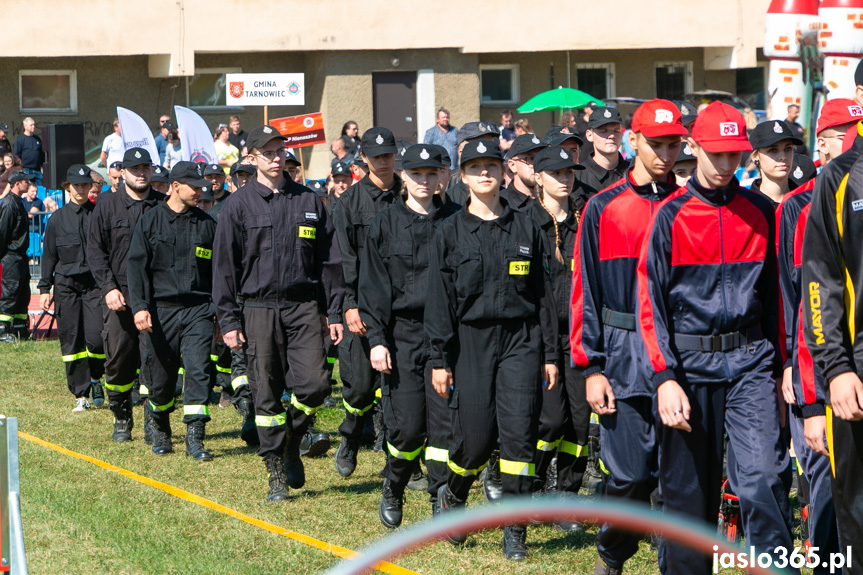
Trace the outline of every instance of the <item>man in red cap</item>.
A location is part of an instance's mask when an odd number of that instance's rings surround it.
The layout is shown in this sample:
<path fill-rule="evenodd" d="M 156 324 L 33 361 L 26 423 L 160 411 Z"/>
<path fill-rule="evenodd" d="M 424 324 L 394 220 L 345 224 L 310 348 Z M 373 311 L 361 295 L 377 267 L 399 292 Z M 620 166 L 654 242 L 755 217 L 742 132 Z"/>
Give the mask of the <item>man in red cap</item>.
<path fill-rule="evenodd" d="M 586 377 L 587 400 L 600 418 L 602 451 L 601 468 L 607 475 L 606 492 L 607 496 L 647 502 L 657 486 L 658 454 L 652 403 L 654 390 L 641 365 L 642 347 L 636 331 L 637 282 L 636 267 L 641 247 L 651 216 L 661 202 L 678 189 L 671 171 L 679 153 L 682 137 L 688 134 L 676 105 L 666 100 L 654 100 L 642 104 L 633 115 L 630 143 L 637 152 L 632 166 L 620 182 L 592 198 L 584 209 L 575 247 L 570 340 L 573 360 Z M 624 563 L 637 552 L 640 536 L 604 524 L 597 538 L 598 559 L 595 572 L 599 574 L 621 573 Z"/>
<path fill-rule="evenodd" d="M 804 291 L 801 286 L 802 251 L 806 226 L 816 179 L 813 178 L 785 196 L 777 214 L 779 270 L 783 306 L 786 347 L 789 353 L 785 365 L 786 376 L 783 391 L 786 401 L 791 406 L 789 420 L 796 458 L 803 472 L 803 480 L 808 484 L 806 501 L 801 497 L 805 518 L 801 539 L 811 546 L 818 547 L 822 554 L 834 553 L 840 550 L 830 479 L 831 471 L 827 442 L 826 409 L 826 391 L 822 374 L 805 343 L 800 314 Z M 855 100 L 837 98 L 829 101 L 822 107 L 816 130 L 818 148 L 822 165 L 826 165 L 841 154 L 845 133 L 863 117 L 863 108 Z M 827 569 L 815 568 L 815 574 L 827 573 Z"/>
<path fill-rule="evenodd" d="M 697 170 L 684 189 L 656 210 L 638 261 L 638 324 L 647 352 L 645 369 L 655 391 L 660 420 L 656 429 L 660 452 L 659 475 L 666 509 L 715 524 L 720 501 L 724 446 L 727 435 L 727 474 L 732 491 L 738 495 L 746 543 L 779 559 L 792 551 L 791 512 L 788 496 L 791 480 L 789 453 L 780 433 L 776 380 L 784 370 L 779 333 L 774 210 L 769 200 L 740 186 L 734 174 L 743 152 L 751 150 L 743 116 L 731 106 L 714 101 L 697 117 L 689 143 L 697 158 Z M 665 546 L 663 573 L 688 575 L 711 572 L 712 558 L 670 541 Z"/>

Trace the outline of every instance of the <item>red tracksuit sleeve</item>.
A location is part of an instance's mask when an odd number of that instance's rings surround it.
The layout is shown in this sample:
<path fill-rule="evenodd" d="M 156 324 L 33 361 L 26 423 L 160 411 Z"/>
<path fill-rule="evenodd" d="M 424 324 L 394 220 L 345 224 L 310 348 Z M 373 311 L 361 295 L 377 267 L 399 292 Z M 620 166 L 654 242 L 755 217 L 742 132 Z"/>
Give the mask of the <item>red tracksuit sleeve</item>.
<path fill-rule="evenodd" d="M 601 320 L 602 294 L 598 280 L 599 276 L 599 258 L 598 241 L 600 212 L 592 208 L 589 202 L 582 216 L 582 220 L 577 232 L 575 244 L 573 277 L 570 310 L 570 344 L 572 360 L 575 365 L 582 368 L 584 377 L 603 371 L 605 367 L 605 359 L 603 325 Z"/>
<path fill-rule="evenodd" d="M 672 242 L 671 235 L 673 217 L 670 211 L 660 208 L 656 213 L 648 229 L 647 238 L 642 247 L 637 269 L 638 293 L 638 327 L 646 347 L 647 357 L 646 367 L 648 376 L 656 388 L 667 380 L 677 379 L 673 370 L 677 367 L 677 360 L 671 349 L 671 335 L 668 330 L 668 312 L 666 298 L 671 271 Z"/>

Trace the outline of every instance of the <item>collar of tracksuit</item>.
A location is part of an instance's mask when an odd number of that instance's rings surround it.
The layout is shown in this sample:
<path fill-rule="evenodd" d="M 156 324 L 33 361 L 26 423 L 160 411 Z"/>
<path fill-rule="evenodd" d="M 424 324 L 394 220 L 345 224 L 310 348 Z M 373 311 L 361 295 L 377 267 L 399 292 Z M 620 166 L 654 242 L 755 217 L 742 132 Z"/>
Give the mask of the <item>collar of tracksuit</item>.
<path fill-rule="evenodd" d="M 668 177 L 665 182 L 653 181 L 643 185 L 636 184 L 632 177 L 632 169 L 627 171 L 626 177 L 629 187 L 637 194 L 652 201 L 658 201 L 663 199 L 678 188 L 675 177 L 672 173 L 668 173 Z"/>
<path fill-rule="evenodd" d="M 500 198 L 500 202 L 504 209 L 502 214 L 496 219 L 492 221 L 501 227 L 505 231 L 509 233 L 513 218 L 513 212 L 505 199 Z M 471 200 L 469 198 L 465 205 L 462 216 L 469 231 L 474 232 L 486 221 L 472 214 L 467 210 Z"/>
<path fill-rule="evenodd" d="M 726 186 L 719 188 L 707 188 L 700 184 L 697 180 L 696 174 L 694 173 L 687 184 L 687 189 L 700 199 L 709 205 L 720 206 L 724 206 L 730 203 L 734 198 L 739 188 L 739 183 L 736 177 L 732 178 L 731 182 Z"/>

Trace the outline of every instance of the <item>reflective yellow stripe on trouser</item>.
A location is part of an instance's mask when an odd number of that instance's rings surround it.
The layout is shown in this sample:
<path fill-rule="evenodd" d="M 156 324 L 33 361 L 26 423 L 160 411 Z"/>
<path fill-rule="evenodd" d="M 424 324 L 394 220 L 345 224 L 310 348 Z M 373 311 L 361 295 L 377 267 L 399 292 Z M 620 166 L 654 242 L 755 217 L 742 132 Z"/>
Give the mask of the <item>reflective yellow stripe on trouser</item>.
<path fill-rule="evenodd" d="M 29 318 L 29 315 L 27 314 L 15 314 L 14 316 L 13 314 L 13 319 L 25 320 Z"/>
<path fill-rule="evenodd" d="M 208 406 L 204 405 L 184 405 L 183 410 L 184 415 L 202 415 L 209 416 Z"/>
<path fill-rule="evenodd" d="M 548 452 L 552 451 L 558 448 L 563 439 L 562 437 L 556 441 L 548 442 L 541 440 L 537 440 L 537 448 L 539 451 Z"/>
<path fill-rule="evenodd" d="M 106 359 L 106 357 L 104 353 L 102 354 L 98 354 L 94 352 L 93 352 L 88 349 L 87 352 L 88 357 L 96 359 Z"/>
<path fill-rule="evenodd" d="M 110 384 L 106 382 L 105 387 L 109 390 L 117 392 L 122 393 L 129 391 L 133 386 L 135 382 L 130 382 L 129 384 L 123 385 L 116 385 Z"/>
<path fill-rule="evenodd" d="M 395 458 L 409 461 L 413 461 L 420 453 L 422 451 L 422 447 L 419 448 L 412 452 L 405 452 L 401 451 L 394 447 L 391 443 L 387 442 L 387 447 L 390 454 Z"/>
<path fill-rule="evenodd" d="M 64 362 L 72 362 L 76 361 L 80 359 L 85 359 L 89 356 L 87 351 L 83 351 L 75 354 L 63 355 L 61 360 Z"/>
<path fill-rule="evenodd" d="M 426 461 L 435 461 L 443 463 L 448 463 L 448 451 L 449 450 L 430 446 L 426 446 L 425 457 Z"/>
<path fill-rule="evenodd" d="M 13 318 L 13 316 L 2 314 L 0 314 L 0 322 L 12 322 Z"/>
<path fill-rule="evenodd" d="M 321 406 L 313 407 L 308 406 L 300 402 L 297 398 L 295 394 L 292 393 L 290 402 L 292 406 L 309 416 L 313 415 Z"/>
<path fill-rule="evenodd" d="M 282 413 L 274 416 L 256 415 L 255 420 L 256 427 L 275 427 L 283 425 L 286 425 L 287 413 Z"/>
<path fill-rule="evenodd" d="M 459 466 L 451 460 L 448 459 L 447 462 L 448 467 L 455 473 L 462 476 L 475 476 L 479 474 L 486 466 L 487 462 L 482 465 L 476 469 L 466 469 Z"/>
<path fill-rule="evenodd" d="M 244 375 L 233 379 L 231 383 L 234 390 L 235 391 L 241 387 L 248 384 L 248 376 Z"/>
<path fill-rule="evenodd" d="M 508 460 L 501 458 L 500 461 L 500 472 L 503 474 L 533 477 L 535 474 L 535 464 L 533 463 L 521 462 Z"/>
<path fill-rule="evenodd" d="M 362 416 L 372 408 L 374 404 L 372 404 L 362 409 L 356 408 L 350 405 L 347 401 L 343 399 L 343 404 L 346 410 L 350 413 L 356 416 Z"/>
<path fill-rule="evenodd" d="M 610 475 L 609 471 L 606 467 L 601 459 L 597 458 L 597 461 L 601 471 L 606 475 Z"/>
<path fill-rule="evenodd" d="M 161 412 L 163 412 L 167 410 L 172 407 L 173 407 L 174 403 L 174 399 L 170 399 L 172 400 L 167 404 L 163 406 L 159 406 L 153 403 L 152 400 L 148 400 L 153 410 L 157 410 Z"/>
<path fill-rule="evenodd" d="M 587 456 L 587 446 L 575 444 L 564 440 L 562 440 L 558 448 L 560 453 L 566 453 L 575 457 L 576 459 Z"/>

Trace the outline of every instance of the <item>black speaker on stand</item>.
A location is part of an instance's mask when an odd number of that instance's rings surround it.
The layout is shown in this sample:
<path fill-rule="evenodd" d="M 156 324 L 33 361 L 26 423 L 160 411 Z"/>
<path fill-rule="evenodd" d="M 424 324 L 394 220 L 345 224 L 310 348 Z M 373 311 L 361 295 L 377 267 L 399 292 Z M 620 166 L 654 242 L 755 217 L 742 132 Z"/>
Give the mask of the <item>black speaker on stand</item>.
<path fill-rule="evenodd" d="M 85 159 L 84 127 L 82 123 L 73 124 L 51 124 L 42 128 L 42 135 L 43 149 L 46 155 L 46 159 L 43 165 L 43 185 L 49 189 L 59 189 L 66 176 L 69 167 L 74 164 L 83 164 Z"/>

